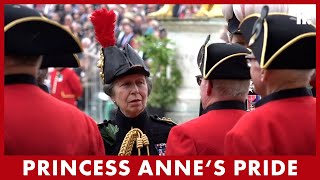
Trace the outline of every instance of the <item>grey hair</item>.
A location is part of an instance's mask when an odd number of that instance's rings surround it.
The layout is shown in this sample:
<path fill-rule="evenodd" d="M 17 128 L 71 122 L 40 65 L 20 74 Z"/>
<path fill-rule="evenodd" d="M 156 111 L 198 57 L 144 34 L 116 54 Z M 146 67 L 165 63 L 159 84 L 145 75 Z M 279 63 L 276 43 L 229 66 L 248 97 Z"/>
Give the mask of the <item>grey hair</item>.
<path fill-rule="evenodd" d="M 109 84 L 105 84 L 103 88 L 103 90 L 108 96 L 112 97 L 114 96 L 114 92 L 113 90 L 116 80 L 114 81 L 113 82 Z M 145 77 L 147 85 L 148 91 L 148 96 L 150 95 L 152 88 L 152 83 L 149 77 Z"/>
<path fill-rule="evenodd" d="M 219 96 L 225 96 L 238 97 L 242 97 L 240 98 L 246 97 L 249 91 L 250 80 L 249 79 L 247 80 L 212 80 L 213 84 L 213 89 L 217 92 Z"/>

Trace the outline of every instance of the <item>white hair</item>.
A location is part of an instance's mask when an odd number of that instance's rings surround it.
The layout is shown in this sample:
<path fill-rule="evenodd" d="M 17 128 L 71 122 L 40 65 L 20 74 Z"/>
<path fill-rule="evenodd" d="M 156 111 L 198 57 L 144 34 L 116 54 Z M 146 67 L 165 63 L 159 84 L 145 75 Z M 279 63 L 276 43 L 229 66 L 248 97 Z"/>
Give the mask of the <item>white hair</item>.
<path fill-rule="evenodd" d="M 249 91 L 250 80 L 249 79 L 247 80 L 212 80 L 213 84 L 213 89 L 217 92 L 219 96 L 226 96 L 235 97 L 239 97 L 243 98 L 246 97 Z"/>

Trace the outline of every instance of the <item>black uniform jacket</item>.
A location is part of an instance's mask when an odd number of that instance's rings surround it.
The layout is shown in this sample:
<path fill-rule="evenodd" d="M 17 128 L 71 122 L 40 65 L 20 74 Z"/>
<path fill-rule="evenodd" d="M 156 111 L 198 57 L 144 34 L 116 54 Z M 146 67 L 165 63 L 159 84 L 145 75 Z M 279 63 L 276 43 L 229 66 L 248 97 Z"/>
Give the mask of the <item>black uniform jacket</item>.
<path fill-rule="evenodd" d="M 138 128 L 144 132 L 147 136 L 149 140 L 150 146 L 149 144 L 149 149 L 150 155 L 165 155 L 166 143 L 168 136 L 169 132 L 173 126 L 177 125 L 171 121 L 159 118 L 158 116 L 150 116 L 145 109 L 140 115 L 135 118 L 128 118 L 118 109 L 115 120 L 104 120 L 104 122 L 98 125 L 104 141 L 105 149 L 107 155 L 118 155 L 121 145 L 127 133 L 133 128 Z M 131 155 L 138 155 L 138 151 L 135 144 L 134 144 Z M 141 150 L 141 155 L 147 155 L 147 150 L 145 146 Z M 118 131 L 114 130 L 118 128 Z M 109 127 L 112 126 L 112 128 Z"/>

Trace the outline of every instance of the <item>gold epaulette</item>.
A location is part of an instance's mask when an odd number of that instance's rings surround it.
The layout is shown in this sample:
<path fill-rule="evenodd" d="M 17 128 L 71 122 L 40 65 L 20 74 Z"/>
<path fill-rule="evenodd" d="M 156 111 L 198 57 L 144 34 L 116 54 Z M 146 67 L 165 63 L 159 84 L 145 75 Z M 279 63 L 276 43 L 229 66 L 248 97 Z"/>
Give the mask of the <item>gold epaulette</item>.
<path fill-rule="evenodd" d="M 151 116 L 153 120 L 155 120 L 159 122 L 163 122 L 171 125 L 177 125 L 171 118 L 163 117 L 161 118 L 157 116 Z"/>

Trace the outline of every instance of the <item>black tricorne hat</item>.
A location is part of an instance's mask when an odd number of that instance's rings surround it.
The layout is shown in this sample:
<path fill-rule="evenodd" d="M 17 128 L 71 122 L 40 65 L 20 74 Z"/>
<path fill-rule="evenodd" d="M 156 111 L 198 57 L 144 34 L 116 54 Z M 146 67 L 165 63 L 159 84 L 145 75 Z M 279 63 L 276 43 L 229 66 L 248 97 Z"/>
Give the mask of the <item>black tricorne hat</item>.
<path fill-rule="evenodd" d="M 35 10 L 22 5 L 5 5 L 4 9 L 5 15 L 5 25 L 4 29 L 5 35 L 5 55 L 32 56 L 36 56 L 43 55 L 43 63 L 42 67 L 78 67 L 78 60 L 74 54 L 82 51 L 82 49 L 79 40 L 67 29 L 58 23 L 48 19 Z"/>
<path fill-rule="evenodd" d="M 198 56 L 197 63 L 198 61 L 198 66 L 204 79 L 249 79 L 251 78 L 250 74 L 250 70 L 247 64 L 246 56 L 250 54 L 249 50 L 243 46 L 238 44 L 222 43 L 215 43 L 208 45 L 208 40 L 209 42 L 210 35 L 209 35 L 204 45 L 200 49 Z"/>
<path fill-rule="evenodd" d="M 142 74 L 146 76 L 150 75 L 148 68 L 144 64 L 142 59 L 128 43 L 124 48 L 123 50 L 115 46 L 108 47 L 103 49 L 101 52 L 101 57 L 105 57 L 99 60 L 99 64 L 98 66 L 103 72 L 103 79 L 105 84 L 109 84 L 112 82 L 118 77 L 125 75 L 134 74 Z"/>
<path fill-rule="evenodd" d="M 145 65 L 142 58 L 138 55 L 134 49 L 128 44 L 122 49 L 115 46 L 115 35 L 114 37 L 115 21 L 116 16 L 113 10 L 109 11 L 106 9 L 101 9 L 93 12 L 91 18 L 93 24 L 95 29 L 96 38 L 103 47 L 100 52 L 100 59 L 97 64 L 100 69 L 100 74 L 105 84 L 109 84 L 113 82 L 117 78 L 121 76 L 132 74 L 142 74 L 146 76 L 150 75 L 149 69 Z"/>
<path fill-rule="evenodd" d="M 47 55 L 43 56 L 43 58 L 42 63 L 40 68 L 57 67 L 73 67 L 75 68 L 80 67 L 80 63 L 77 54 L 64 54 L 60 55 Z"/>
<path fill-rule="evenodd" d="M 297 18 L 283 13 L 268 13 L 268 6 L 264 6 L 260 14 L 252 14 L 245 18 L 240 24 L 240 30 L 259 63 L 261 68 L 274 69 L 312 69 L 316 67 L 316 29 L 314 25 L 310 24 L 301 24 L 297 23 Z"/>

